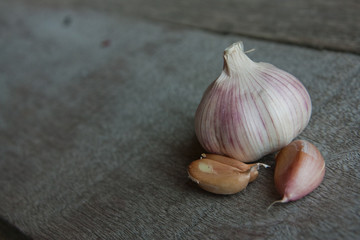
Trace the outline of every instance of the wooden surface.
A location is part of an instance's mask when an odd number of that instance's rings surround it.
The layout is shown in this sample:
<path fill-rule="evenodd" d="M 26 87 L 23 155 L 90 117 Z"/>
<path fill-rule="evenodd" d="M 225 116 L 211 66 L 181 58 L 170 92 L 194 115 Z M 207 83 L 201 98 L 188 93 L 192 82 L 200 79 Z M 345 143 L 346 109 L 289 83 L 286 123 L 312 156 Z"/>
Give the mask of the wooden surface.
<path fill-rule="evenodd" d="M 0 217 L 33 239 L 355 239 L 360 237 L 360 132 L 360 57 L 355 54 L 319 50 L 256 39 L 232 34 L 224 35 L 164 22 L 146 20 L 133 16 L 105 12 L 89 7 L 50 6 L 48 2 L 34 5 L 22 2 L 5 1 L 0 4 Z M 273 169 L 262 169 L 259 178 L 240 193 L 232 196 L 219 196 L 207 193 L 196 187 L 187 177 L 186 166 L 203 152 L 194 134 L 194 113 L 204 90 L 222 71 L 222 51 L 232 42 L 243 40 L 246 49 L 257 48 L 248 56 L 256 61 L 269 62 L 297 76 L 307 88 L 312 99 L 313 113 L 309 125 L 299 138 L 309 140 L 319 148 L 326 160 L 326 174 L 323 183 L 310 195 L 296 202 L 275 206 L 267 213 L 266 208 L 279 197 L 273 185 Z M 274 167 L 273 155 L 260 160 Z M 5 231 L 16 231 L 10 226 Z"/>
<path fill-rule="evenodd" d="M 17 228 L 9 223 L 3 219 L 0 218 L 0 239 L 4 240 L 8 239 L 25 240 L 30 240 L 31 238 L 27 236 L 23 233 Z"/>
<path fill-rule="evenodd" d="M 56 3 L 50 0 L 31 0 L 41 5 L 64 6 L 71 8 L 90 8 L 105 12 L 111 12 L 116 15 L 123 14 L 164 22 L 169 22 L 217 32 L 221 34 L 235 33 L 257 38 L 323 49 L 329 49 L 349 52 L 360 53 L 360 2 L 356 0 L 293 0 L 289 1 L 277 0 L 270 1 L 264 0 L 206 0 L 184 0 L 180 1 L 174 0 L 108 0 L 104 1 L 86 0 L 64 0 Z"/>

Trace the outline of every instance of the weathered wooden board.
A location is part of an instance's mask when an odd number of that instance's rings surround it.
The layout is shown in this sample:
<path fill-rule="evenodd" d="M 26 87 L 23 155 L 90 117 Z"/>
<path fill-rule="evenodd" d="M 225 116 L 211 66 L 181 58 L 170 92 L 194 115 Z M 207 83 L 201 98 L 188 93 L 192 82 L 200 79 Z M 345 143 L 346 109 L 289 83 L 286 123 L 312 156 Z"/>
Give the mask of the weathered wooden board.
<path fill-rule="evenodd" d="M 360 56 L 330 51 L 322 51 L 236 36 L 231 34 L 226 36 L 157 22 L 151 22 L 98 12 L 90 9 L 52 8 L 0 2 L 0 216 L 34 239 L 281 239 L 357 239 L 360 235 L 360 103 Z M 262 170 L 260 177 L 243 192 L 232 196 L 216 196 L 200 190 L 187 179 L 186 166 L 203 151 L 195 137 L 193 124 L 194 112 L 206 87 L 221 72 L 223 48 L 238 40 L 244 41 L 246 49 L 257 48 L 249 56 L 257 61 L 269 62 L 297 76 L 309 90 L 313 105 L 312 119 L 300 138 L 312 141 L 323 153 L 327 165 L 325 179 L 321 186 L 308 196 L 296 202 L 277 206 L 266 212 L 268 205 L 279 197 L 273 188 L 273 170 Z M 261 160 L 274 166 L 272 155 Z"/>
<path fill-rule="evenodd" d="M 289 1 L 277 0 L 270 1 L 264 0 L 209 0 L 205 1 L 199 0 L 184 0 L 180 1 L 174 0 L 108 0 L 104 1 L 86 0 L 63 0 L 55 4 L 59 6 L 80 7 L 89 7 L 107 12 L 111 11 L 117 14 L 127 14 L 165 21 L 173 22 L 226 34 L 235 33 L 251 37 L 301 45 L 324 49 L 330 49 L 349 52 L 360 53 L 360 2 L 356 0 L 293 0 Z M 44 0 L 33 0 L 32 2 L 54 6 L 54 1 Z"/>

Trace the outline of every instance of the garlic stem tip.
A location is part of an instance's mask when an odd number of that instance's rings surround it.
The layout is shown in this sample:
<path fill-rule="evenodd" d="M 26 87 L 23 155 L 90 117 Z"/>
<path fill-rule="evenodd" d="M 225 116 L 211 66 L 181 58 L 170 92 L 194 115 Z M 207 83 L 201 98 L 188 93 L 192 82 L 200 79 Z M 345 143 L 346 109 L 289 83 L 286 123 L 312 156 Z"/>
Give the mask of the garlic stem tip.
<path fill-rule="evenodd" d="M 224 54 L 225 55 L 231 54 L 233 52 L 238 49 L 241 49 L 239 50 L 244 51 L 244 46 L 242 41 L 240 41 L 235 43 L 234 43 L 225 49 Z"/>
<path fill-rule="evenodd" d="M 274 204 L 279 203 L 284 203 L 284 200 L 283 202 L 284 199 L 280 199 L 282 200 L 277 200 L 270 204 L 270 205 L 267 209 L 268 212 L 269 210 Z"/>
<path fill-rule="evenodd" d="M 253 48 L 251 49 L 246 51 L 243 53 L 248 53 L 252 52 L 256 50 L 257 49 Z"/>
<path fill-rule="evenodd" d="M 272 166 L 262 163 L 257 163 L 258 169 L 261 165 L 262 166 L 265 168 L 269 168 Z"/>

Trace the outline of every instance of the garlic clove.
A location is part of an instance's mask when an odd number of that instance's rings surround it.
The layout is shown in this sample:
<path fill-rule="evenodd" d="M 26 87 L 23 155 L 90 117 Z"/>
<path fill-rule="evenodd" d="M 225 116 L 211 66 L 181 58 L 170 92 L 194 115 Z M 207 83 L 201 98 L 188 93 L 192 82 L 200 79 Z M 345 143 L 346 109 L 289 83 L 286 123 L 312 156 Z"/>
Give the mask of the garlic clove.
<path fill-rule="evenodd" d="M 311 192 L 321 184 L 325 174 L 325 162 L 320 152 L 314 145 L 307 141 L 303 140 L 295 140 L 279 152 L 276 157 L 276 163 L 274 175 L 274 180 L 277 191 L 284 197 L 277 202 L 286 202 L 298 200 Z"/>
<path fill-rule="evenodd" d="M 197 109 L 195 116 L 195 131 L 199 141 L 206 151 L 221 155 L 225 155 L 243 162 L 252 162 L 267 154 L 278 150 L 290 143 L 308 124 L 311 113 L 311 102 L 310 97 L 306 89 L 294 76 L 267 63 L 256 63 L 247 57 L 243 50 L 243 43 L 239 42 L 232 45 L 224 51 L 224 68 L 219 77 L 207 88 Z"/>
<path fill-rule="evenodd" d="M 244 172 L 234 167 L 209 159 L 200 159 L 191 163 L 188 168 L 188 172 L 190 179 L 197 183 L 201 188 L 207 191 L 217 194 L 224 194 L 224 195 L 237 193 L 246 188 L 249 182 L 250 178 L 250 170 Z"/>
<path fill-rule="evenodd" d="M 236 168 L 243 172 L 249 171 L 250 169 L 250 178 L 249 182 L 250 182 L 254 181 L 257 177 L 259 173 L 258 172 L 259 167 L 262 166 L 266 168 L 270 167 L 269 165 L 261 163 L 246 164 L 235 159 L 215 154 L 204 154 L 203 152 L 202 157 L 209 159 L 228 165 Z"/>

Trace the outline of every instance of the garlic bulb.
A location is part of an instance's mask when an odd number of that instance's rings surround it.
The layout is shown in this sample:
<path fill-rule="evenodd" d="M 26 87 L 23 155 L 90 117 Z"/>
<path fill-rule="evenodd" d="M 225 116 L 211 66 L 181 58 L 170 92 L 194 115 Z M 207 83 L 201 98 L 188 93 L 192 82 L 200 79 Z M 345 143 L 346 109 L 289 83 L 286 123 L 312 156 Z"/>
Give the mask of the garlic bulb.
<path fill-rule="evenodd" d="M 244 52 L 242 42 L 237 42 L 224 50 L 224 66 L 221 75 L 207 88 L 197 109 L 195 116 L 195 129 L 198 140 L 206 151 L 231 157 L 244 162 L 252 162 L 267 154 L 278 150 L 290 143 L 308 124 L 311 113 L 311 102 L 310 97 L 306 89 L 294 76 L 267 63 L 257 63 L 248 58 Z"/>

